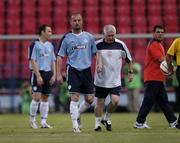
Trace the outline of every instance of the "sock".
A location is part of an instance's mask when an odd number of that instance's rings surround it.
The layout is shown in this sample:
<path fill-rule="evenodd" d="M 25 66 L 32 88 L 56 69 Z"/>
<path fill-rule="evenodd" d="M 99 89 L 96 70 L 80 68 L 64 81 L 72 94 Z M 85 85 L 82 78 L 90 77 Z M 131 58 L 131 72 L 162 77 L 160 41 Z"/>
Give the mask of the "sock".
<path fill-rule="evenodd" d="M 46 123 L 46 120 L 48 116 L 49 107 L 49 103 L 47 102 L 41 102 L 40 104 L 40 108 L 41 120 L 41 124 Z"/>
<path fill-rule="evenodd" d="M 73 128 L 77 129 L 78 127 L 77 119 L 78 117 L 78 102 L 71 101 L 70 104 L 70 111 L 71 117 Z"/>
<path fill-rule="evenodd" d="M 99 125 L 100 127 L 100 123 L 102 119 L 102 117 L 95 117 L 95 127 L 96 129 Z"/>
<path fill-rule="evenodd" d="M 81 113 L 82 113 L 88 109 L 89 107 L 90 109 L 91 104 L 88 103 L 84 101 L 82 101 L 79 108 L 78 119 L 80 117 Z"/>
<path fill-rule="evenodd" d="M 38 108 L 39 102 L 37 102 L 34 100 L 32 100 L 30 104 L 30 121 L 35 122 L 36 120 L 36 116 Z"/>
<path fill-rule="evenodd" d="M 111 113 L 108 113 L 107 110 L 104 116 L 104 120 L 107 120 L 105 121 L 109 120 L 109 119 L 111 115 Z"/>

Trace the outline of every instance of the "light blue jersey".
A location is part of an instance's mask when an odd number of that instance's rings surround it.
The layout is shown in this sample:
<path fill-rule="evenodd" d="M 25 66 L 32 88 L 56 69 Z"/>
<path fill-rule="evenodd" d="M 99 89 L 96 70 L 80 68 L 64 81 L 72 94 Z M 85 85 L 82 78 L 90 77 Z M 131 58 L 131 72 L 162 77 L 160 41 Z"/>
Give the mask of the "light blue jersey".
<path fill-rule="evenodd" d="M 78 70 L 81 71 L 85 69 L 90 67 L 91 65 L 93 55 L 97 52 L 97 48 L 96 47 L 94 38 L 90 33 L 86 32 L 81 32 L 80 34 L 68 33 L 64 36 L 60 44 L 60 49 L 58 53 L 58 57 L 59 56 L 63 57 L 67 55 L 67 64 L 68 64 Z"/>
<path fill-rule="evenodd" d="M 38 40 L 34 41 L 33 41 L 30 46 L 28 50 L 28 59 L 30 60 L 34 59 L 37 64 L 40 72 L 41 71 L 51 71 L 52 69 L 52 63 L 56 60 L 54 52 L 54 48 L 52 44 L 49 42 L 48 41 L 44 43 Z M 29 66 L 29 67 L 32 71 L 32 66 L 30 61 Z"/>

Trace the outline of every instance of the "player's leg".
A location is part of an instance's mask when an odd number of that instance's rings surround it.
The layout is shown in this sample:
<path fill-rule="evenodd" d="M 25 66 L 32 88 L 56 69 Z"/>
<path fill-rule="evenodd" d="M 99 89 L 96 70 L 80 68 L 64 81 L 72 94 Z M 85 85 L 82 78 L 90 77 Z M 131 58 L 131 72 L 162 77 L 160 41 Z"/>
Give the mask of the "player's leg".
<path fill-rule="evenodd" d="M 30 124 L 31 128 L 34 128 L 35 129 L 39 127 L 36 125 L 36 117 L 40 101 L 41 97 L 41 93 L 42 89 L 41 87 L 37 85 L 37 82 L 36 77 L 34 73 L 32 73 L 31 81 L 32 83 L 31 82 L 32 86 L 32 93 L 31 97 L 32 95 L 32 100 L 30 104 Z"/>
<path fill-rule="evenodd" d="M 71 100 L 70 103 L 70 111 L 73 128 L 73 130 L 75 133 L 79 133 L 80 131 L 77 119 L 78 119 L 78 110 L 79 98 L 79 94 L 77 93 L 70 93 Z"/>
<path fill-rule="evenodd" d="M 180 66 L 178 66 L 176 71 L 176 75 L 178 82 L 178 87 L 180 90 Z M 180 129 L 180 115 L 179 113 L 178 120 L 176 127 L 178 129 Z"/>
<path fill-rule="evenodd" d="M 80 119 L 81 113 L 82 113 L 88 109 L 88 107 L 89 109 L 92 103 L 93 103 L 94 95 L 94 86 L 92 77 L 91 73 L 91 69 L 89 68 L 81 72 L 81 79 L 82 77 L 81 81 L 80 92 L 83 93 L 84 97 L 84 101 L 80 103 L 79 110 L 78 119 L 79 127 L 82 127 L 82 125 L 80 121 Z"/>
<path fill-rule="evenodd" d="M 93 102 L 94 96 L 93 95 L 95 94 L 86 94 L 88 95 L 84 94 L 84 100 L 80 103 L 78 111 L 78 122 L 80 130 L 82 127 L 81 118 L 81 114 L 86 111 L 86 110 L 90 108 L 90 107 Z"/>
<path fill-rule="evenodd" d="M 75 133 L 79 133 L 80 131 L 79 126 L 77 121 L 79 112 L 78 110 L 79 100 L 80 87 L 82 82 L 80 76 L 81 78 L 81 72 L 80 72 L 73 68 L 69 66 L 67 68 L 67 78 L 68 88 L 70 96 L 70 110 L 71 118 L 72 122 L 73 130 Z"/>
<path fill-rule="evenodd" d="M 32 100 L 30 104 L 30 127 L 35 129 L 39 127 L 36 125 L 36 117 L 39 105 L 41 96 L 41 93 L 39 92 L 33 92 L 32 95 Z"/>
<path fill-rule="evenodd" d="M 102 115 L 104 107 L 104 104 L 105 100 L 109 93 L 109 90 L 106 88 L 95 86 L 95 96 L 97 99 L 94 110 L 95 114 L 94 112 L 95 116 L 95 126 L 94 131 L 101 131 L 101 127 Z"/>
<path fill-rule="evenodd" d="M 100 125 L 102 120 L 102 116 L 104 105 L 104 103 L 105 99 L 103 98 L 97 98 L 97 100 L 94 111 L 95 113 L 95 126 L 94 130 L 97 131 L 101 131 L 101 125 Z"/>
<path fill-rule="evenodd" d="M 164 86 L 162 82 L 161 84 L 161 88 L 159 89 L 161 89 L 158 98 L 157 96 L 157 101 L 164 114 L 166 118 L 169 123 L 170 128 L 174 128 L 176 126 L 177 120 L 176 116 L 175 116 L 171 107 L 169 103 L 167 94 Z"/>
<path fill-rule="evenodd" d="M 51 86 L 49 82 L 52 76 L 52 72 L 50 70 L 49 72 L 45 72 L 41 73 L 42 79 L 43 77 L 44 84 L 42 86 L 42 93 L 40 106 L 41 122 L 41 128 L 53 128 L 49 125 L 48 125 L 46 121 L 47 121 L 49 109 L 48 96 L 50 94 L 51 90 Z"/>
<path fill-rule="evenodd" d="M 41 121 L 41 128 L 52 128 L 48 123 L 47 125 L 47 121 L 49 109 L 48 96 L 47 94 L 42 94 L 41 98 L 40 107 Z"/>
<path fill-rule="evenodd" d="M 146 82 L 145 85 L 144 100 L 143 98 L 142 104 L 138 113 L 138 115 L 136 119 L 136 121 L 133 127 L 136 128 L 151 128 L 145 123 L 146 119 L 146 118 L 150 111 L 156 99 L 157 94 L 157 90 L 160 90 L 156 87 L 158 86 L 156 81 L 148 81 L 150 82 Z"/>
<path fill-rule="evenodd" d="M 111 100 L 107 107 L 106 112 L 105 112 L 103 120 L 101 122 L 106 128 L 107 131 L 112 131 L 112 128 L 110 118 L 112 113 L 117 109 L 119 102 L 119 95 L 112 94 L 111 96 Z"/>

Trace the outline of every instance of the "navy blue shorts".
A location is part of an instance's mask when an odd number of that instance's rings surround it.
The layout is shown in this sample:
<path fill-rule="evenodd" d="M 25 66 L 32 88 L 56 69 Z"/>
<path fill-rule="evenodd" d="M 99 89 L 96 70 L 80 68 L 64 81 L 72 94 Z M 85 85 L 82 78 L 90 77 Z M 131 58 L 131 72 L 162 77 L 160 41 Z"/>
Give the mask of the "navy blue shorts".
<path fill-rule="evenodd" d="M 88 68 L 81 71 L 79 71 L 72 67 L 68 65 L 67 68 L 67 78 L 68 88 L 69 92 L 74 92 L 86 94 L 93 94 L 94 92 L 94 86 L 91 72 L 91 68 Z"/>
<path fill-rule="evenodd" d="M 107 88 L 96 86 L 95 87 L 95 97 L 102 98 L 106 98 L 107 96 L 112 94 L 120 96 L 120 92 L 121 88 L 120 86 L 112 88 Z"/>
<path fill-rule="evenodd" d="M 52 71 L 44 72 L 46 71 L 40 71 L 40 73 L 44 83 L 42 86 L 38 86 L 37 83 L 37 79 L 35 74 L 33 72 L 32 75 L 31 79 L 32 87 L 32 92 L 39 92 L 43 94 L 50 94 L 51 88 L 52 87 L 49 83 L 51 78 L 53 74 Z"/>

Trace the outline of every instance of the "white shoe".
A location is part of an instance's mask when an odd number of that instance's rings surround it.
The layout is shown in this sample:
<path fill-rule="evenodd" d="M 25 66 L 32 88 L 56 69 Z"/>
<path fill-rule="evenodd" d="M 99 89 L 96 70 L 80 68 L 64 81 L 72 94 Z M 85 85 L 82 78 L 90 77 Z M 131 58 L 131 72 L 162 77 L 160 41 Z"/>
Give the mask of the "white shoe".
<path fill-rule="evenodd" d="M 37 129 L 38 127 L 36 123 L 37 122 L 30 121 L 30 127 L 34 129 Z"/>
<path fill-rule="evenodd" d="M 134 123 L 133 127 L 139 129 L 150 128 L 152 128 L 148 126 L 146 122 L 145 123 L 141 123 L 135 122 L 135 125 Z"/>
<path fill-rule="evenodd" d="M 177 120 L 172 123 L 169 123 L 169 127 L 172 128 L 176 128 L 177 122 Z"/>
<path fill-rule="evenodd" d="M 48 124 L 46 122 L 41 124 L 41 128 L 51 128 L 49 129 L 54 128 Z"/>
<path fill-rule="evenodd" d="M 73 132 L 76 133 L 81 133 L 81 130 L 78 128 L 73 128 Z"/>

